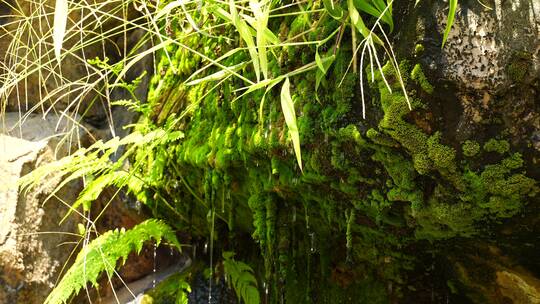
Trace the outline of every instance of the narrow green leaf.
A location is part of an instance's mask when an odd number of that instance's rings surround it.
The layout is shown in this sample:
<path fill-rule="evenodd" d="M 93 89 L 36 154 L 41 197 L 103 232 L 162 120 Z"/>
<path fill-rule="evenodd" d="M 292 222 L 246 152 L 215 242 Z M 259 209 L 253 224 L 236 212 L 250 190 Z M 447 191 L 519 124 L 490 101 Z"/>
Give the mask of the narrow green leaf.
<path fill-rule="evenodd" d="M 370 31 L 366 26 L 363 20 L 355 6 L 353 2 L 353 0 L 347 0 L 350 19 L 352 24 L 364 37 L 368 37 L 370 33 Z"/>
<path fill-rule="evenodd" d="M 325 56 L 324 58 L 321 58 L 317 49 L 316 51 L 315 60 L 318 67 L 324 74 L 326 74 L 329 68 L 335 59 L 335 55 L 333 54 L 329 56 Z"/>
<path fill-rule="evenodd" d="M 319 68 L 316 73 L 315 93 L 316 92 L 317 92 L 319 87 L 322 80 L 325 76 L 328 70 L 334 61 L 335 59 L 335 55 L 333 54 L 329 56 L 325 56 L 324 58 L 321 58 L 319 54 L 317 48 L 316 53 L 316 58 L 315 56 L 316 63 Z M 318 95 L 316 95 L 317 101 L 318 99 Z"/>
<path fill-rule="evenodd" d="M 185 84 L 188 86 L 191 86 L 210 81 L 215 81 L 220 80 L 228 76 L 233 72 L 235 72 L 246 66 L 247 64 L 246 62 L 242 62 L 227 69 L 223 69 L 218 71 L 218 72 L 208 75 L 202 78 L 191 81 Z"/>
<path fill-rule="evenodd" d="M 371 32 L 367 27 L 363 21 L 363 20 L 355 6 L 353 0 L 347 0 L 350 19 L 353 26 L 361 33 L 364 38 L 368 38 L 370 35 L 373 40 L 373 41 L 380 45 L 385 45 L 382 41 L 376 34 Z"/>
<path fill-rule="evenodd" d="M 457 6 L 458 0 L 450 0 L 449 3 L 449 12 L 448 14 L 446 27 L 444 33 L 443 40 L 441 48 L 444 48 L 444 46 L 446 42 L 452 26 L 454 22 L 455 16 L 457 10 Z"/>
<path fill-rule="evenodd" d="M 252 60 L 253 65 L 257 80 L 257 83 L 260 79 L 260 69 L 259 58 L 256 46 L 251 33 L 250 28 L 245 21 L 241 19 L 237 12 L 235 5 L 234 0 L 230 0 L 229 3 L 230 10 L 232 21 L 238 32 L 248 47 L 248 51 Z"/>
<path fill-rule="evenodd" d="M 296 156 L 298 164 L 302 171 L 302 166 L 301 155 L 299 134 L 296 120 L 296 116 L 295 112 L 294 105 L 290 92 L 290 83 L 288 78 L 286 78 L 281 91 L 281 104 L 286 123 L 293 142 L 293 146 Z"/>
<path fill-rule="evenodd" d="M 58 61 L 60 61 L 60 55 L 65 34 L 66 30 L 68 15 L 68 0 L 56 0 L 54 15 L 53 34 L 53 44 L 55 55 Z"/>
<path fill-rule="evenodd" d="M 249 3 L 255 17 L 255 22 L 256 38 L 258 51 L 261 71 L 264 77 L 264 79 L 268 79 L 268 65 L 266 45 L 266 40 L 265 29 L 267 29 L 267 25 L 269 16 L 269 8 L 265 6 L 265 8 L 261 8 L 261 3 L 253 0 L 249 2 Z"/>
<path fill-rule="evenodd" d="M 332 17 L 335 19 L 340 20 L 342 19 L 344 15 L 344 11 L 343 10 L 339 5 L 340 4 L 334 4 L 332 0 L 323 0 L 323 5 L 330 15 Z"/>

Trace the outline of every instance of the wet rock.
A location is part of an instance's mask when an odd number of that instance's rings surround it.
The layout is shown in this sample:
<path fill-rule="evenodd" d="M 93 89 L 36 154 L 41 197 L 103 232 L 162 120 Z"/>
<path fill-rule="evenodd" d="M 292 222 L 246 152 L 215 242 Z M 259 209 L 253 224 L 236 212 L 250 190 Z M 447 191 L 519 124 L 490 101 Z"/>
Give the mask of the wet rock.
<path fill-rule="evenodd" d="M 222 278 L 217 281 L 214 280 L 211 287 L 208 279 L 205 279 L 203 275 L 199 273 L 195 278 L 192 284 L 192 292 L 188 295 L 189 303 L 190 304 L 235 304 L 237 303 L 234 296 L 232 292 L 228 287 L 224 279 Z"/>
<path fill-rule="evenodd" d="M 540 91 L 540 3 L 536 1 L 522 0 L 502 1 L 498 0 L 484 1 L 459 1 L 454 23 L 451 29 L 445 46 L 441 47 L 443 34 L 446 27 L 448 13 L 448 1 L 420 1 L 416 7 L 414 1 L 407 1 L 396 3 L 396 18 L 400 24 L 395 26 L 398 32 L 395 36 L 394 47 L 402 58 L 407 58 L 420 63 L 429 81 L 436 88 L 429 101 L 430 109 L 437 119 L 433 127 L 443 131 L 444 142 L 452 143 L 456 148 L 467 139 L 486 141 L 495 136 L 505 137 L 514 146 L 519 147 L 529 163 L 535 163 L 533 154 L 539 151 L 536 133 L 540 133 L 540 104 L 538 98 Z M 413 52 L 417 45 L 421 45 L 422 52 Z"/>
<path fill-rule="evenodd" d="M 526 274 L 520 274 L 512 271 L 504 270 L 496 273 L 497 283 L 500 287 L 503 295 L 514 303 L 535 304 L 540 303 L 540 280 L 537 279 Z"/>
<path fill-rule="evenodd" d="M 7 113 L 4 118 L 0 130 L 0 303 L 41 303 L 53 286 L 63 265 L 68 261 L 70 254 L 79 238 L 75 233 L 78 219 L 74 217 L 69 218 L 60 225 L 59 222 L 68 210 L 67 204 L 75 200 L 82 186 L 79 181 L 69 183 L 57 191 L 50 199 L 46 200 L 60 183 L 60 179 L 51 177 L 40 182 L 38 186 L 26 192 L 22 192 L 17 183 L 18 179 L 38 166 L 45 164 L 65 155 L 78 144 L 88 139 L 84 130 L 67 119 L 52 115 L 45 119 L 40 116 L 28 116 L 21 124 L 19 114 Z M 61 141 L 62 137 L 68 141 Z"/>

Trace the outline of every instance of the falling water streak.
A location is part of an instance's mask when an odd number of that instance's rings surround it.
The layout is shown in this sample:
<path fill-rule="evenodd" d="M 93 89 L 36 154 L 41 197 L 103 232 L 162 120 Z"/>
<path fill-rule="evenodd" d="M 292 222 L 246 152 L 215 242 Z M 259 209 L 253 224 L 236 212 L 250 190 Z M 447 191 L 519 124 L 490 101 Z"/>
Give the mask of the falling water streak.
<path fill-rule="evenodd" d="M 157 245 L 158 244 L 154 243 L 153 252 L 153 273 L 152 288 L 155 288 L 156 284 L 156 261 L 157 249 Z"/>
<path fill-rule="evenodd" d="M 309 234 L 310 238 L 310 244 L 311 242 L 310 251 L 311 253 L 315 253 L 315 245 L 314 247 L 315 239 L 315 234 L 314 232 L 310 232 Z"/>
<path fill-rule="evenodd" d="M 209 286 L 209 290 L 208 303 L 211 304 L 212 302 L 212 290 L 213 270 L 213 249 L 214 229 L 215 215 L 215 211 L 213 208 L 211 211 L 212 219 L 210 237 L 210 271 Z"/>
<path fill-rule="evenodd" d="M 265 303 L 268 303 L 268 290 L 267 283 L 265 282 L 263 282 L 263 288 L 265 291 Z"/>

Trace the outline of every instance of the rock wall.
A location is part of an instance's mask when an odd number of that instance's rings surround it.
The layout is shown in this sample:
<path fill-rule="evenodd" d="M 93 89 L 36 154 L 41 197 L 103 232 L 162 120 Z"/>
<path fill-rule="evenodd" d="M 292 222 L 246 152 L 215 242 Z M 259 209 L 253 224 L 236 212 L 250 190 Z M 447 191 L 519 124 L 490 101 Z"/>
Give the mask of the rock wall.
<path fill-rule="evenodd" d="M 331 69 L 320 81 L 313 72 L 290 78 L 302 149 L 303 173 L 297 166 L 281 110 L 279 89 L 269 90 L 261 107 L 262 92 L 257 91 L 246 97 L 236 92 L 242 81 L 226 80 L 216 89 L 209 82 L 189 87 L 182 82 L 204 65 L 204 59 L 178 48 L 171 62 L 162 60 L 149 97 L 156 109 L 153 118 L 160 126 L 174 113 L 185 115 L 179 126 L 186 138 L 168 146 L 156 149 L 154 157 L 163 161 L 162 185 L 149 190 L 148 199 L 156 204 L 154 193 L 173 198 L 178 212 L 192 215 L 188 227 L 197 227 L 205 238 L 208 208 L 217 208 L 217 235 L 228 237 L 223 249 L 242 252 L 243 258 L 255 264 L 269 289 L 268 300 L 276 302 L 283 298 L 292 303 L 349 303 L 354 299 L 360 302 L 477 303 L 534 303 L 538 297 L 536 283 L 540 273 L 540 261 L 536 255 L 538 226 L 538 152 L 539 110 L 538 5 L 532 1 L 494 1 L 490 11 L 475 0 L 459 2 L 458 14 L 447 45 L 440 48 L 448 10 L 445 1 L 398 1 L 394 7 L 396 30 L 391 36 L 413 111 L 409 109 L 395 70 L 388 64 L 382 69 L 392 91 L 387 86 L 380 71 L 364 74 L 364 89 L 368 91 L 367 119 L 363 120 L 359 76 L 347 69 L 351 61 L 350 36 L 345 32 Z M 285 16 L 268 24 L 280 39 L 301 43 L 303 30 L 312 29 L 303 39 L 326 37 L 340 25 L 328 20 L 310 28 L 319 16 Z M 270 74 L 277 75 L 311 63 L 316 55 L 314 46 L 285 47 L 269 60 Z M 234 47 L 214 37 L 193 37 L 177 33 L 178 40 L 214 59 Z M 249 60 L 246 53 L 236 53 L 221 62 L 230 67 Z M 249 64 L 238 72 L 246 78 L 256 78 Z M 319 47 L 319 52 L 333 52 L 335 41 Z"/>

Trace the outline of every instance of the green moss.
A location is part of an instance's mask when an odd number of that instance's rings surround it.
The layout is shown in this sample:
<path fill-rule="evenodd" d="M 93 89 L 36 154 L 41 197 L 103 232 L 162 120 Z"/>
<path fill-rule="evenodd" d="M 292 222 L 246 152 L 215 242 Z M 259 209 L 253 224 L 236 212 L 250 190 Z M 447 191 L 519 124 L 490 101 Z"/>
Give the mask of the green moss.
<path fill-rule="evenodd" d="M 520 83 L 524 81 L 526 75 L 527 75 L 529 67 L 531 63 L 532 58 L 532 54 L 526 52 L 520 51 L 522 52 L 515 52 L 512 56 L 510 60 L 511 61 L 506 68 L 506 72 L 508 76 L 512 81 L 516 83 Z"/>
<path fill-rule="evenodd" d="M 416 64 L 412 70 L 411 73 L 411 79 L 415 81 L 423 90 L 429 94 L 433 94 L 434 88 L 428 81 L 422 70 L 420 64 Z"/>
<path fill-rule="evenodd" d="M 183 107 L 167 110 L 174 112 L 190 106 L 179 126 L 185 134 L 185 139 L 174 143 L 175 158 L 168 160 L 182 169 L 180 174 L 163 170 L 164 197 L 177 199 L 176 211 L 190 210 L 191 225 L 199 231 L 208 231 L 206 216 L 208 211 L 194 196 L 218 207 L 216 227 L 223 238 L 223 246 L 228 246 L 253 264 L 258 276 L 270 286 L 269 303 L 279 302 L 281 295 L 290 303 L 307 303 L 313 299 L 335 303 L 350 303 L 352 294 L 371 303 L 388 301 L 389 291 L 383 286 L 396 286 L 392 298 L 407 280 L 407 272 L 414 266 L 415 258 L 406 254 L 406 248 L 426 248 L 424 240 L 438 241 L 456 237 L 473 237 L 484 234 L 486 225 L 521 213 L 530 197 L 538 192 L 536 181 L 524 173 L 522 156 L 518 152 L 479 162 L 480 144 L 467 140 L 462 146 L 464 160 L 447 142 L 445 132 L 435 130 L 429 134 L 415 124 L 415 118 L 422 115 L 430 100 L 424 100 L 434 91 L 417 63 L 402 62 L 399 67 L 410 96 L 412 114 L 392 65 L 386 64 L 370 82 L 374 106 L 372 120 L 361 120 L 358 77 L 348 72 L 342 85 L 338 86 L 350 62 L 350 47 L 344 43 L 336 52 L 336 60 L 319 88 L 317 101 L 314 90 L 314 72 L 290 78 L 298 117 L 297 121 L 302 143 L 303 172 L 299 171 L 289 144 L 278 90 L 270 90 L 260 110 L 261 91 L 238 98 L 239 80 L 230 78 L 214 91 L 210 83 L 185 88 L 177 84 L 187 76 L 174 76 L 164 59 L 157 65 L 167 71 L 152 81 L 154 99 L 165 91 L 174 96 L 183 90 Z M 314 47 L 291 48 L 285 47 L 270 68 L 274 75 L 301 67 L 304 61 L 314 59 Z M 304 31 L 312 23 L 306 15 L 297 15 L 272 25 L 282 39 Z M 185 52 L 177 51 L 174 63 L 182 67 L 180 74 L 202 67 Z M 484 152 L 508 153 L 510 146 L 506 141 L 489 140 L 484 146 Z M 228 66 L 250 59 L 248 53 L 241 51 L 223 61 Z M 230 49 L 226 42 L 205 36 L 203 43 L 218 43 L 216 48 Z M 328 34 L 341 26 L 338 22 L 320 31 Z M 240 72 L 245 76 L 254 78 L 252 66 Z M 183 178 L 191 189 L 172 184 Z M 194 48 L 202 42 L 188 40 L 183 41 Z M 382 78 L 383 72 L 392 90 L 388 89 Z M 264 119 L 259 121 L 259 108 Z M 345 261 L 355 263 L 352 268 Z"/>
<path fill-rule="evenodd" d="M 508 142 L 509 141 L 503 140 L 490 139 L 489 141 L 484 144 L 483 149 L 487 152 L 495 152 L 501 154 L 503 154 L 509 151 L 510 146 Z"/>
<path fill-rule="evenodd" d="M 466 140 L 462 146 L 462 150 L 464 155 L 468 157 L 473 157 L 477 155 L 480 151 L 480 146 L 478 143 L 478 142 L 470 140 Z"/>
<path fill-rule="evenodd" d="M 424 53 L 425 49 L 425 47 L 421 44 L 417 44 L 416 43 L 414 52 L 416 56 L 420 56 Z"/>

